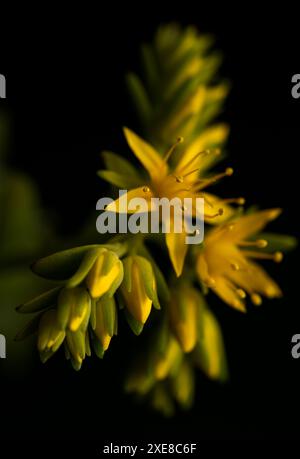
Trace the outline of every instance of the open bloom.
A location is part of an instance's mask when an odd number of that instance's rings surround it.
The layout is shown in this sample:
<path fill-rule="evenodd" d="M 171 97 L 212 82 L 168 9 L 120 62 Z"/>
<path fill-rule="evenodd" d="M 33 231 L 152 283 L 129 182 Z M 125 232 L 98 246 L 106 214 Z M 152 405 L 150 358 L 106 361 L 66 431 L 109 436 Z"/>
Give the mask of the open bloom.
<path fill-rule="evenodd" d="M 246 311 L 244 300 L 248 293 L 253 303 L 257 305 L 261 303 L 261 295 L 272 298 L 281 296 L 281 291 L 279 287 L 269 276 L 253 259 L 271 259 L 277 262 L 281 261 L 283 255 L 279 252 L 273 253 L 267 253 L 260 250 L 267 246 L 267 241 L 262 239 L 252 239 L 270 221 L 276 218 L 281 213 L 280 209 L 271 209 L 243 216 L 229 223 L 213 229 L 206 237 L 204 248 L 200 251 L 197 261 L 197 273 L 200 280 L 210 288 L 229 305 L 242 311 Z"/>
<path fill-rule="evenodd" d="M 210 222 L 219 223 L 231 216 L 232 210 L 228 205 L 228 200 L 222 200 L 213 195 L 202 192 L 205 188 L 225 176 L 230 176 L 234 171 L 228 167 L 224 172 L 206 179 L 200 179 L 199 175 L 203 166 L 208 167 L 204 159 L 208 156 L 213 156 L 219 154 L 219 150 L 213 150 L 195 151 L 195 149 L 188 149 L 180 158 L 175 167 L 170 167 L 169 161 L 176 147 L 183 139 L 179 138 L 163 157 L 150 145 L 126 127 L 124 133 L 129 146 L 146 170 L 149 176 L 142 186 L 131 189 L 121 197 L 106 207 L 106 211 L 130 212 L 126 203 L 135 198 L 143 198 L 148 204 L 148 211 L 158 211 L 153 205 L 152 198 L 167 198 L 170 202 L 174 198 L 179 198 L 183 204 L 185 198 L 192 198 L 193 203 L 201 196 L 204 200 L 204 218 Z M 187 246 L 185 242 L 186 232 L 175 232 L 172 216 L 170 216 L 170 231 L 166 232 L 166 241 L 171 261 L 177 276 L 181 274 L 187 250 Z M 103 178 L 110 181 L 111 177 L 107 175 L 107 171 L 100 171 Z M 192 205 L 192 216 L 196 216 L 196 206 Z M 121 173 L 119 170 L 117 183 L 126 183 L 120 180 Z M 230 200 L 241 204 L 241 198 Z M 124 168 L 124 174 L 129 173 Z"/>

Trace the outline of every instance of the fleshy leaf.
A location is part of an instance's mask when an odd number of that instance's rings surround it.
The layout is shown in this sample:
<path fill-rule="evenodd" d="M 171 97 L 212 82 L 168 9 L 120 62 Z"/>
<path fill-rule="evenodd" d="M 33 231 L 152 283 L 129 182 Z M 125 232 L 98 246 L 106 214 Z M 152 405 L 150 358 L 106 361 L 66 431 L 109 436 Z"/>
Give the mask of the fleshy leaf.
<path fill-rule="evenodd" d="M 55 304 L 56 301 L 59 293 L 61 289 L 61 287 L 57 287 L 55 288 L 50 290 L 25 303 L 17 307 L 16 310 L 21 313 L 32 313 L 41 311 Z"/>

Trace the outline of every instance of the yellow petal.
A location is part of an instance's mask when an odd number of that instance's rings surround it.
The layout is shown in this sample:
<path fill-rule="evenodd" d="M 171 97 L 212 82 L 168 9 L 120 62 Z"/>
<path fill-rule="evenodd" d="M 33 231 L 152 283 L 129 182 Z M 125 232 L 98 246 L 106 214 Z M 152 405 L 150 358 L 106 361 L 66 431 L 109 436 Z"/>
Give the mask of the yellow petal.
<path fill-rule="evenodd" d="M 149 144 L 142 139 L 132 131 L 128 128 L 124 128 L 124 133 L 129 146 L 133 152 L 146 169 L 152 179 L 158 178 L 167 173 L 167 166 L 163 159 L 155 149 Z"/>
<path fill-rule="evenodd" d="M 214 277 L 215 283 L 213 289 L 218 296 L 225 302 L 229 305 L 238 310 L 245 312 L 246 310 L 244 302 L 240 299 L 236 291 L 235 285 L 223 276 Z"/>
<path fill-rule="evenodd" d="M 232 230 L 227 232 L 227 240 L 236 241 L 243 240 L 256 234 L 262 230 L 267 224 L 269 222 L 273 220 L 279 216 L 282 210 L 278 208 L 273 208 L 275 209 L 270 209 L 253 213 L 251 214 L 240 217 L 235 221 L 232 222 Z"/>
<path fill-rule="evenodd" d="M 247 261 L 247 269 L 239 271 L 231 271 L 230 278 L 240 287 L 241 287 L 250 294 L 254 293 L 258 293 L 268 297 L 269 298 L 273 298 L 283 296 L 280 288 L 274 280 L 266 273 L 264 269 L 257 264 L 251 261 Z"/>
<path fill-rule="evenodd" d="M 151 198 L 155 196 L 154 195 L 151 190 L 146 186 L 133 189 L 124 194 L 119 198 L 108 205 L 105 210 L 109 212 L 126 213 L 130 214 L 134 213 L 143 212 L 154 210 L 151 202 Z M 129 209 L 128 206 L 131 200 L 137 198 L 142 198 L 146 201 L 142 208 L 138 209 Z"/>
<path fill-rule="evenodd" d="M 114 282 L 120 274 L 121 266 L 121 261 L 117 260 L 108 273 L 104 275 L 103 272 L 103 267 L 105 259 L 105 254 L 101 254 L 96 261 L 93 267 L 89 273 L 86 279 L 86 283 L 92 297 L 93 298 L 98 298 L 107 292 L 108 292 Z"/>
<path fill-rule="evenodd" d="M 176 172 L 180 175 L 182 175 L 189 170 L 194 169 L 198 167 L 200 172 L 207 168 L 214 159 L 214 155 L 200 156 L 197 154 L 209 148 L 213 147 L 218 146 L 224 143 L 228 135 L 229 130 L 226 124 L 218 124 L 206 130 L 198 136 L 190 146 L 184 151 L 183 155 L 176 168 Z"/>
<path fill-rule="evenodd" d="M 178 278 L 181 275 L 184 263 L 184 262 L 188 247 L 185 240 L 187 234 L 183 231 L 180 233 L 176 233 L 172 232 L 166 233 L 166 242 L 169 254 L 172 264 Z"/>

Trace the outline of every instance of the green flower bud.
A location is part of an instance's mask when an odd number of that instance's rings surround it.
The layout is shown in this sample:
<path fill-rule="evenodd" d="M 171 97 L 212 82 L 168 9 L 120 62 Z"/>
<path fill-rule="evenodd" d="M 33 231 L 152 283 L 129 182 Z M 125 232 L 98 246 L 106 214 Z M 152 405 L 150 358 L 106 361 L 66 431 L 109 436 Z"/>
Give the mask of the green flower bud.
<path fill-rule="evenodd" d="M 71 332 L 76 332 L 85 320 L 89 319 L 91 308 L 91 299 L 88 293 L 84 288 L 77 287 L 75 288 L 64 288 L 60 293 L 58 299 L 58 305 L 57 316 L 58 322 L 61 328 L 64 329 L 68 328 Z"/>
<path fill-rule="evenodd" d="M 58 323 L 56 310 L 52 309 L 45 312 L 42 316 L 39 323 L 38 332 L 38 349 L 41 355 L 42 361 L 46 361 L 52 355 L 56 352 L 64 340 L 65 338 L 65 331 L 61 329 Z"/>

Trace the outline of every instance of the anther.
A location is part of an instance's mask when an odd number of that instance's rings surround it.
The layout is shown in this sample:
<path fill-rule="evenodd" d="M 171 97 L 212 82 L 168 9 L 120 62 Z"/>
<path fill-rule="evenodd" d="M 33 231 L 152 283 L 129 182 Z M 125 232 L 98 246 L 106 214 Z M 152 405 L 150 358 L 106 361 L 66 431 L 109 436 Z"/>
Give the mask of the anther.
<path fill-rule="evenodd" d="M 262 300 L 261 296 L 255 293 L 254 292 L 251 296 L 251 300 L 254 305 L 259 306 L 262 304 Z"/>
<path fill-rule="evenodd" d="M 242 288 L 241 290 L 240 288 L 236 290 L 237 295 L 242 299 L 245 299 L 246 297 L 246 293 Z"/>
<path fill-rule="evenodd" d="M 267 259 L 275 261 L 277 263 L 281 262 L 283 258 L 283 254 L 280 252 L 276 252 L 272 254 L 268 253 L 259 252 L 255 251 L 243 251 L 243 254 L 248 257 L 252 258 L 263 259 Z"/>
<path fill-rule="evenodd" d="M 256 241 L 256 244 L 258 248 L 263 248 L 267 247 L 268 243 L 269 242 L 263 239 L 260 239 Z"/>
<path fill-rule="evenodd" d="M 225 172 L 218 174 L 210 178 L 206 179 L 196 182 L 196 189 L 200 190 L 205 188 L 211 184 L 215 183 L 219 180 L 226 176 L 231 176 L 233 173 L 233 169 L 231 168 L 227 168 L 225 171 Z"/>
<path fill-rule="evenodd" d="M 273 258 L 276 263 L 280 263 L 282 261 L 283 257 L 283 256 L 282 252 L 275 252 L 273 256 Z"/>
<path fill-rule="evenodd" d="M 263 248 L 267 247 L 268 243 L 269 242 L 263 239 L 258 239 L 260 240 L 250 241 L 240 241 L 238 245 L 244 247 L 251 247 Z"/>
<path fill-rule="evenodd" d="M 232 169 L 234 168 L 229 167 L 227 168 L 226 168 L 225 172 L 226 176 L 230 176 L 233 175 L 234 170 Z"/>
<path fill-rule="evenodd" d="M 228 198 L 221 201 L 224 203 L 231 204 L 231 203 L 240 205 L 244 205 L 245 203 L 245 198 L 241 197 L 237 197 L 239 198 Z"/>
<path fill-rule="evenodd" d="M 150 189 L 148 186 L 144 186 L 143 188 L 143 192 L 146 193 L 147 193 L 151 190 Z"/>

